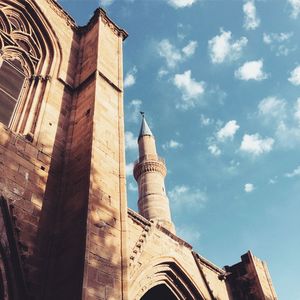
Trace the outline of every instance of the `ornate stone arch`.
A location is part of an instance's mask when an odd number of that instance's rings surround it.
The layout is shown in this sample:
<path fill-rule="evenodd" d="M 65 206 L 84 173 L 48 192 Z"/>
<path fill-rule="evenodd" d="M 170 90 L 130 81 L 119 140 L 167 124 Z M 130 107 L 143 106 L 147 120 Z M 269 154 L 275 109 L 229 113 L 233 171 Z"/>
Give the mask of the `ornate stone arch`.
<path fill-rule="evenodd" d="M 174 295 L 178 300 L 190 299 L 191 300 L 203 300 L 205 299 L 203 295 L 196 285 L 192 278 L 188 274 L 188 273 L 179 262 L 175 259 L 171 257 L 163 257 L 165 258 L 160 258 L 149 263 L 147 267 L 135 278 L 133 283 L 130 287 L 130 299 L 139 300 L 150 290 L 155 287 L 161 285 L 165 285 Z"/>
<path fill-rule="evenodd" d="M 9 125 L 12 130 L 24 134 L 28 134 L 33 137 L 41 114 L 41 107 L 47 96 L 48 91 L 51 84 L 50 79 L 58 72 L 61 61 L 61 49 L 58 40 L 49 23 L 34 1 L 3 0 L 0 6 L 0 63 L 4 61 L 19 61 L 24 72 L 25 79 L 13 114 Z"/>

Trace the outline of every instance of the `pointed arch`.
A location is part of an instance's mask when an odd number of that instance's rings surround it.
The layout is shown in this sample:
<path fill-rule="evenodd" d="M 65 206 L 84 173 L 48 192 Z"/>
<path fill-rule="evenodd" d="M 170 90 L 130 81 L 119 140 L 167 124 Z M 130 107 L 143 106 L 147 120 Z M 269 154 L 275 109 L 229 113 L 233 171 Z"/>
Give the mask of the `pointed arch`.
<path fill-rule="evenodd" d="M 149 263 L 147 267 L 137 276 L 131 286 L 130 297 L 131 299 L 138 300 L 142 299 L 144 295 L 152 289 L 159 286 L 163 286 L 168 289 L 174 295 L 174 299 L 183 300 L 183 299 L 198 300 L 203 300 L 205 299 L 203 295 L 193 280 L 188 274 L 188 273 L 183 267 L 175 258 L 171 257 L 162 257 Z"/>
<path fill-rule="evenodd" d="M 13 99 L 16 103 L 13 108 L 8 126 L 13 130 L 21 133 L 34 135 L 41 113 L 42 102 L 47 100 L 46 95 L 51 84 L 50 79 L 58 72 L 61 62 L 62 52 L 57 38 L 45 16 L 41 12 L 35 1 L 27 1 L 3 0 L 0 9 L 0 66 L 3 61 L 12 62 L 17 59 L 21 64 L 24 72 L 25 79 L 17 99 Z M 3 95 L 7 95 L 7 91 L 3 90 Z"/>

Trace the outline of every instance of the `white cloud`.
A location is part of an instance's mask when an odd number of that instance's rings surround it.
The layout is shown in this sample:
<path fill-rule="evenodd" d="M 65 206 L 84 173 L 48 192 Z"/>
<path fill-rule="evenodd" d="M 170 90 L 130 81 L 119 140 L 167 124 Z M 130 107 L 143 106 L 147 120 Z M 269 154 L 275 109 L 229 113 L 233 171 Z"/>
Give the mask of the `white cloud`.
<path fill-rule="evenodd" d="M 221 27 L 220 31 L 220 35 L 214 37 L 208 41 L 208 47 L 211 60 L 214 63 L 222 63 L 226 60 L 230 61 L 237 60 L 241 55 L 243 49 L 247 44 L 248 41 L 246 37 L 241 37 L 240 39 L 233 41 L 230 31 L 224 31 Z"/>
<path fill-rule="evenodd" d="M 125 148 L 129 150 L 136 150 L 138 146 L 137 141 L 137 137 L 135 137 L 133 133 L 129 131 L 126 131 L 125 134 Z"/>
<path fill-rule="evenodd" d="M 228 122 L 227 122 L 224 127 L 223 127 L 218 131 L 216 135 L 219 142 L 220 141 L 224 141 L 228 139 L 232 140 L 235 134 L 240 127 L 237 123 L 236 120 L 232 120 Z"/>
<path fill-rule="evenodd" d="M 208 147 L 208 149 L 212 155 L 217 156 L 221 155 L 221 151 L 216 144 L 210 144 Z"/>
<path fill-rule="evenodd" d="M 160 56 L 166 59 L 166 62 L 169 68 L 174 68 L 178 62 L 182 61 L 182 56 L 180 51 L 174 46 L 170 43 L 168 39 L 164 39 L 158 43 L 158 52 Z"/>
<path fill-rule="evenodd" d="M 197 46 L 197 42 L 195 41 L 189 41 L 189 43 L 184 47 L 181 50 L 176 47 L 167 39 L 162 39 L 158 44 L 158 48 L 157 46 L 158 53 L 161 57 L 165 58 L 167 65 L 170 68 L 174 68 L 178 63 L 182 62 L 193 55 L 195 52 Z"/>
<path fill-rule="evenodd" d="M 285 115 L 286 101 L 275 96 L 271 96 L 265 98 L 261 100 L 258 106 L 259 115 L 264 116 L 269 116 L 283 118 L 285 117 Z"/>
<path fill-rule="evenodd" d="M 269 180 L 269 184 L 276 184 L 278 179 L 278 178 L 276 175 L 274 178 L 270 178 Z"/>
<path fill-rule="evenodd" d="M 292 8 L 291 14 L 291 18 L 296 19 L 298 16 L 300 12 L 300 0 L 288 0 L 288 1 L 290 4 Z"/>
<path fill-rule="evenodd" d="M 269 33 L 271 34 L 264 33 L 263 36 L 263 42 L 268 45 L 269 45 L 271 50 L 276 52 L 276 56 L 286 56 L 297 48 L 293 47 L 288 47 L 287 42 L 288 44 L 290 40 L 293 35 L 293 32 L 282 32 L 280 33 Z"/>
<path fill-rule="evenodd" d="M 177 235 L 189 243 L 195 245 L 196 242 L 200 240 L 201 236 L 200 232 L 196 229 L 189 226 L 180 226 L 176 228 L 176 231 Z"/>
<path fill-rule="evenodd" d="M 281 32 L 283 33 L 272 33 L 268 34 L 264 33 L 263 35 L 263 39 L 264 43 L 269 44 L 271 44 L 275 42 L 283 42 L 288 40 L 293 36 L 293 32 L 285 32 L 287 33 Z"/>
<path fill-rule="evenodd" d="M 206 115 L 201 114 L 200 117 L 200 121 L 202 126 L 207 126 L 211 125 L 214 121 L 213 119 L 209 119 L 211 118 L 204 116 Z"/>
<path fill-rule="evenodd" d="M 300 176 L 300 166 L 299 166 L 292 171 L 293 172 L 287 173 L 285 175 L 285 177 L 291 178 L 296 176 Z"/>
<path fill-rule="evenodd" d="M 135 76 L 137 72 L 137 68 L 134 66 L 131 70 L 127 72 L 124 80 L 124 87 L 129 87 L 135 84 L 136 80 L 136 77 Z"/>
<path fill-rule="evenodd" d="M 253 191 L 254 189 L 254 185 L 251 183 L 246 183 L 244 187 L 244 191 L 247 193 L 249 193 Z"/>
<path fill-rule="evenodd" d="M 167 0 L 168 4 L 169 4 L 173 7 L 177 9 L 178 8 L 190 7 L 191 6 L 199 0 Z"/>
<path fill-rule="evenodd" d="M 300 127 L 286 124 L 287 123 L 282 120 L 281 120 L 278 125 L 275 132 L 277 140 L 282 147 L 287 148 L 291 148 L 298 147 L 300 144 Z"/>
<path fill-rule="evenodd" d="M 295 118 L 299 123 L 300 125 L 300 99 L 299 97 L 296 101 L 295 108 L 294 116 Z"/>
<path fill-rule="evenodd" d="M 182 148 L 183 146 L 182 144 L 172 139 L 171 140 L 162 145 L 162 148 L 165 150 L 171 149 L 175 149 Z"/>
<path fill-rule="evenodd" d="M 106 7 L 111 5 L 114 1 L 115 0 L 99 0 L 100 7 L 101 6 L 102 6 Z"/>
<path fill-rule="evenodd" d="M 226 171 L 232 174 L 236 174 L 238 171 L 239 165 L 240 167 L 240 163 L 239 161 L 231 160 L 228 167 L 227 166 Z"/>
<path fill-rule="evenodd" d="M 240 150 L 256 156 L 261 155 L 261 154 L 270 152 L 273 148 L 274 140 L 273 138 L 264 138 L 266 139 L 261 138 L 259 134 L 255 133 L 257 134 L 250 135 L 246 134 L 243 136 L 242 144 L 241 142 Z"/>
<path fill-rule="evenodd" d="M 235 76 L 237 79 L 249 81 L 247 80 L 253 80 L 260 81 L 265 79 L 269 76 L 263 71 L 263 61 L 261 58 L 260 60 L 252 61 L 248 61 L 242 65 L 239 69 L 235 71 Z"/>
<path fill-rule="evenodd" d="M 193 55 L 194 54 L 197 47 L 197 41 L 190 41 L 182 50 L 182 52 L 186 55 L 184 56 L 189 57 Z"/>
<path fill-rule="evenodd" d="M 131 182 L 130 182 L 128 186 L 128 188 L 129 190 L 134 192 L 138 190 L 137 185 L 138 184 L 135 184 Z M 134 168 L 130 168 L 131 173 L 132 173 L 132 169 Z"/>
<path fill-rule="evenodd" d="M 128 107 L 129 113 L 130 114 L 126 115 L 128 121 L 136 123 L 140 120 L 139 115 L 140 117 L 140 113 L 139 112 L 141 111 L 142 101 L 139 99 L 134 99 L 129 103 Z"/>
<path fill-rule="evenodd" d="M 298 66 L 292 71 L 291 70 L 290 77 L 288 79 L 291 83 L 298 86 L 299 84 L 300 86 L 300 65 Z"/>
<path fill-rule="evenodd" d="M 133 170 L 134 164 L 132 163 L 128 163 L 130 164 L 126 164 L 126 170 L 125 168 L 126 172 L 126 176 L 132 176 L 133 174 Z"/>
<path fill-rule="evenodd" d="M 180 108 L 187 109 L 191 107 L 194 107 L 199 100 L 200 96 L 204 94 L 205 89 L 204 85 L 205 86 L 204 82 L 198 82 L 194 79 L 191 76 L 191 70 L 187 70 L 182 74 L 176 74 L 174 77 L 173 82 L 176 87 L 181 91 L 183 103 L 177 105 L 177 108 Z"/>
<path fill-rule="evenodd" d="M 158 73 L 158 77 L 161 78 L 167 75 L 168 75 L 169 71 L 164 68 L 160 68 L 162 69 L 159 69 Z"/>
<path fill-rule="evenodd" d="M 257 28 L 260 24 L 260 20 L 257 16 L 256 13 L 256 9 L 254 0 L 249 0 L 243 5 L 244 19 L 244 28 L 248 30 L 253 30 Z"/>
<path fill-rule="evenodd" d="M 188 186 L 184 185 L 178 185 L 173 188 L 168 194 L 171 203 L 171 207 L 175 209 L 192 209 L 196 210 L 203 207 L 207 201 L 207 197 L 206 193 L 198 189 L 193 189 Z"/>

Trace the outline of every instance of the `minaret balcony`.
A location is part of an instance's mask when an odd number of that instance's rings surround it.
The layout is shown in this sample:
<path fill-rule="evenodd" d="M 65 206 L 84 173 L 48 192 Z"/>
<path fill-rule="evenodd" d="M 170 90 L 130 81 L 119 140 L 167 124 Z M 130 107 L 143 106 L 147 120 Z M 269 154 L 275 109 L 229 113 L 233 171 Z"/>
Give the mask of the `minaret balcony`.
<path fill-rule="evenodd" d="M 141 174 L 148 172 L 159 172 L 164 177 L 165 177 L 167 172 L 164 159 L 155 155 L 145 155 L 134 162 L 133 174 L 135 179 L 136 179 L 137 181 Z"/>

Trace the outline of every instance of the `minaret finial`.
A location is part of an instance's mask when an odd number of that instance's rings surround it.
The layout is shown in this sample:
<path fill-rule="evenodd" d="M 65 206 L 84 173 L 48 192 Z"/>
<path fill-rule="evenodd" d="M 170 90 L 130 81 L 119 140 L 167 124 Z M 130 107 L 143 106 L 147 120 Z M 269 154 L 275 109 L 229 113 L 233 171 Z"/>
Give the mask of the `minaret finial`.
<path fill-rule="evenodd" d="M 145 113 L 142 111 L 140 111 L 140 113 L 142 117 L 141 129 L 140 130 L 139 136 L 138 140 L 139 139 L 143 136 L 147 135 L 149 136 L 153 136 L 153 135 L 146 121 L 145 117 Z"/>

